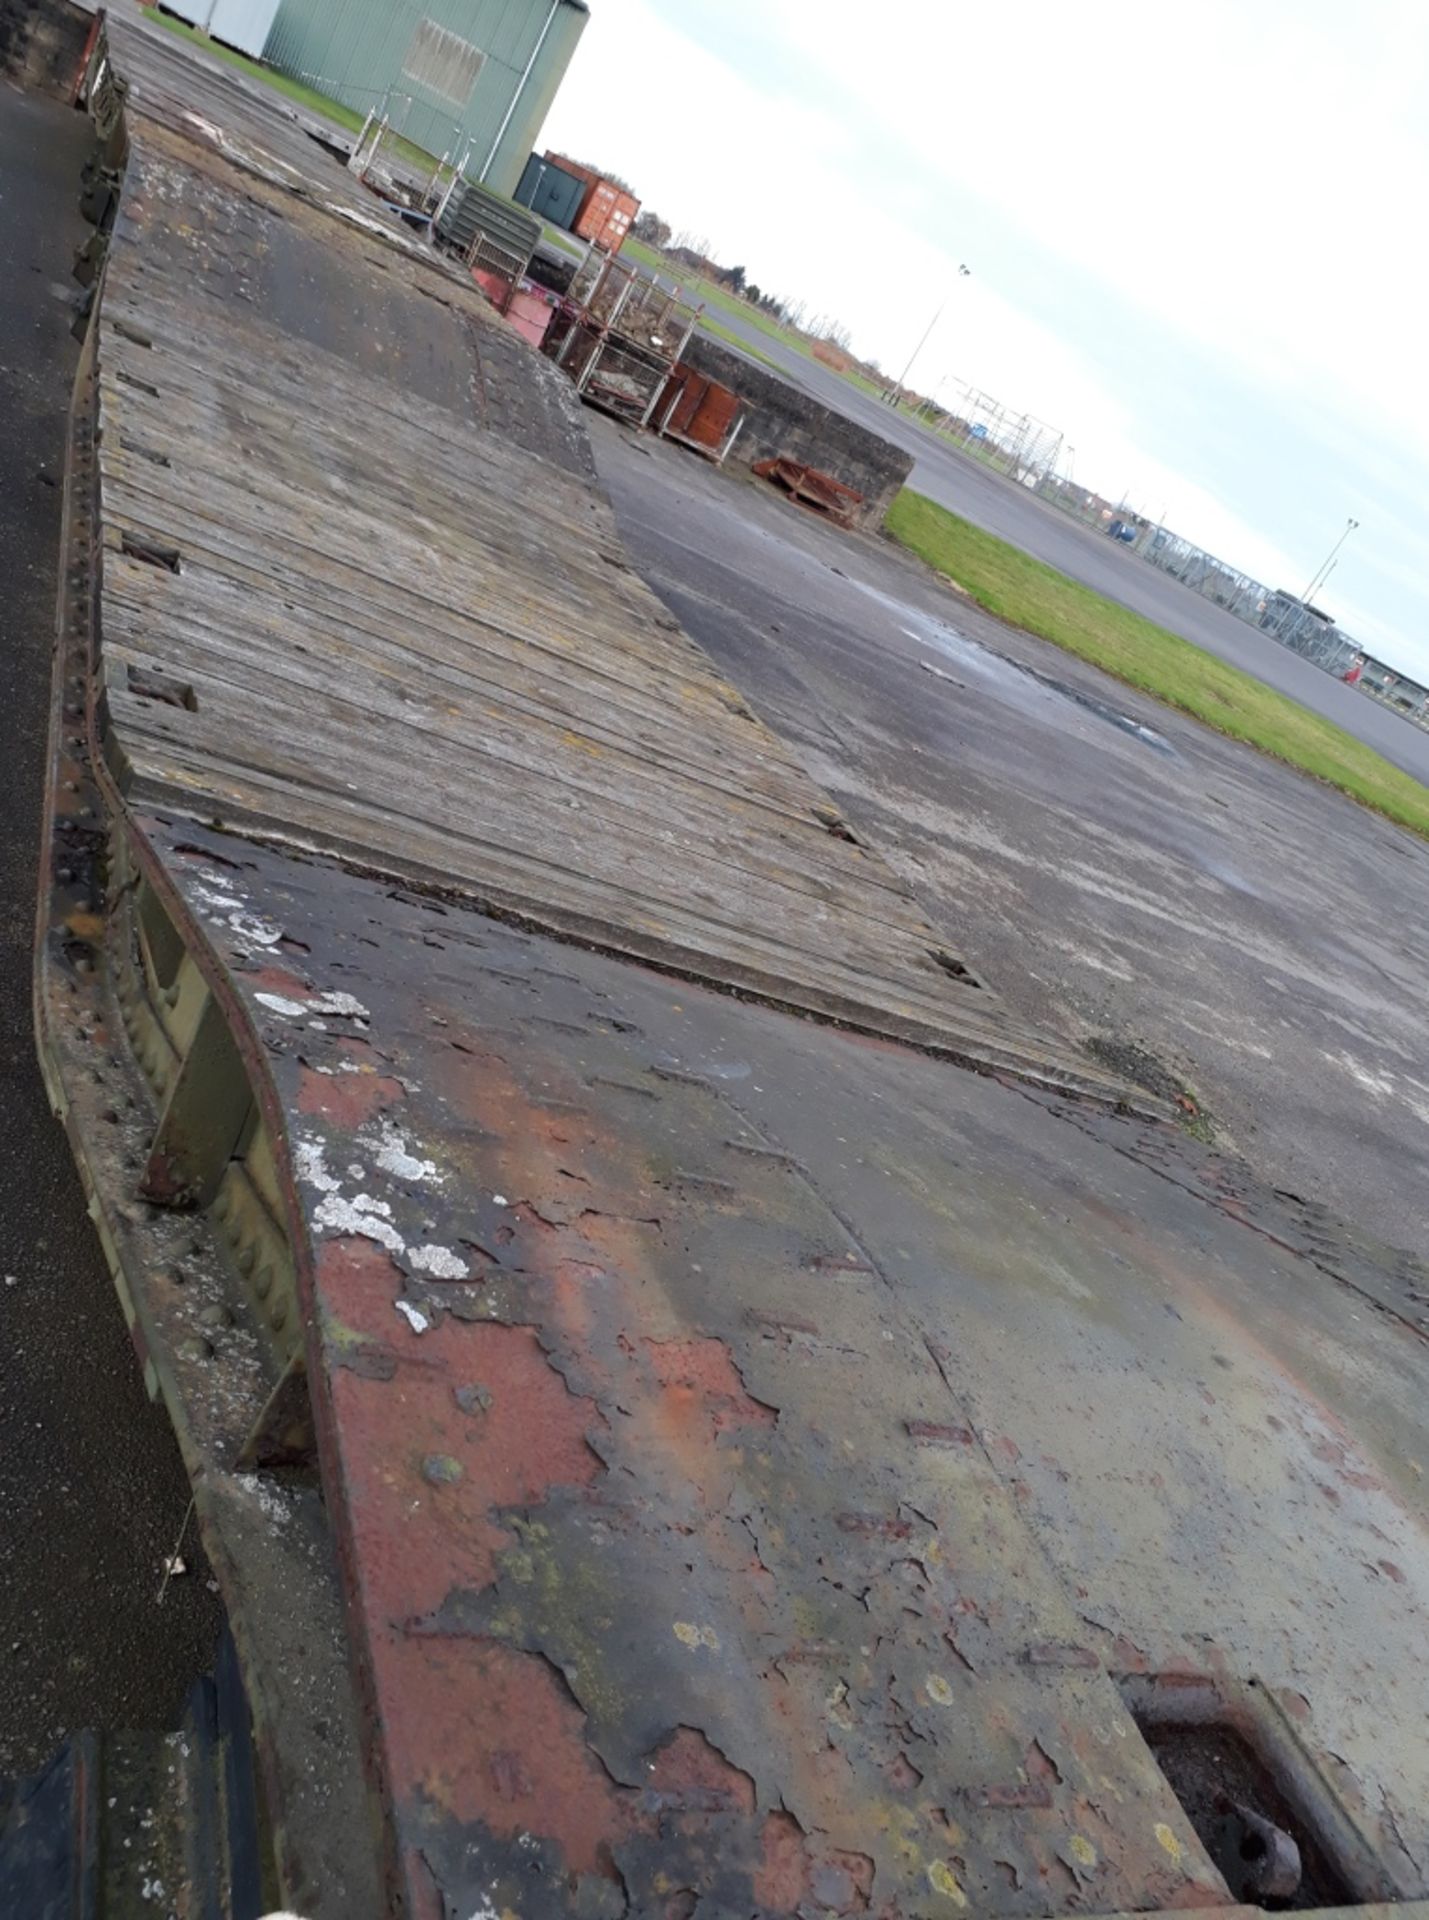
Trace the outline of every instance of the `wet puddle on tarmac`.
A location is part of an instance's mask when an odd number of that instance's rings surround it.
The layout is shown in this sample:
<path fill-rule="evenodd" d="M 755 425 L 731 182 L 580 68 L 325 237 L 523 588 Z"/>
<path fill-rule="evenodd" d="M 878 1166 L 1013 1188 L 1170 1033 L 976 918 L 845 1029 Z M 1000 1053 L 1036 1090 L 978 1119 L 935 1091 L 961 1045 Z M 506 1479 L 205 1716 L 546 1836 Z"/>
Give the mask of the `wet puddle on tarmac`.
<path fill-rule="evenodd" d="M 1082 688 L 1013 661 L 958 632 L 955 628 L 883 593 L 864 582 L 856 582 L 863 592 L 898 617 L 903 636 L 936 649 L 953 666 L 977 677 L 981 683 L 1011 703 L 1024 707 L 1039 706 L 1052 713 L 1060 704 L 1069 704 L 1112 726 L 1153 751 L 1171 758 L 1181 757 L 1166 738 L 1121 709 Z M 956 673 L 947 672 L 930 663 L 922 663 L 935 677 L 958 681 Z"/>

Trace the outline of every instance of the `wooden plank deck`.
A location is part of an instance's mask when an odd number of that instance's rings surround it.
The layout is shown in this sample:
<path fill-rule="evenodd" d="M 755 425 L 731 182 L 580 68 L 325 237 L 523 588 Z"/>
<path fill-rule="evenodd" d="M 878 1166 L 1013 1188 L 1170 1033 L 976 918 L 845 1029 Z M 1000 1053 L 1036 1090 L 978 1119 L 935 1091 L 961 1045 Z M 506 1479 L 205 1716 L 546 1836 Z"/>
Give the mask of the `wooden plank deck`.
<path fill-rule="evenodd" d="M 609 506 L 593 481 L 568 388 L 451 272 L 332 215 L 322 197 L 235 164 L 211 134 L 187 134 L 170 109 L 168 126 L 134 113 L 130 182 L 111 252 L 100 337 L 103 669 L 114 755 L 133 799 L 331 850 L 367 867 L 442 886 L 547 929 L 969 1061 L 1118 1098 L 1125 1089 L 1011 1013 L 988 987 L 938 961 L 950 942 L 878 858 L 830 832 L 827 799 L 628 567 Z"/>

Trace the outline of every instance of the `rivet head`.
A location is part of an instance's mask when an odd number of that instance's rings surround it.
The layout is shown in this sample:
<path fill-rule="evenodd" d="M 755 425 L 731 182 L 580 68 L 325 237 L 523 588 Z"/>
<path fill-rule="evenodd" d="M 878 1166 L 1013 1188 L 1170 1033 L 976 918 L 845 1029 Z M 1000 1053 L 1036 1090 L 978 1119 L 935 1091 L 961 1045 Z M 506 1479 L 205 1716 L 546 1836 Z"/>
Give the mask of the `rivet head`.
<path fill-rule="evenodd" d="M 274 1331 L 280 1331 L 286 1322 L 288 1314 L 288 1304 L 286 1299 L 280 1294 L 274 1297 L 269 1308 L 269 1322 Z"/>

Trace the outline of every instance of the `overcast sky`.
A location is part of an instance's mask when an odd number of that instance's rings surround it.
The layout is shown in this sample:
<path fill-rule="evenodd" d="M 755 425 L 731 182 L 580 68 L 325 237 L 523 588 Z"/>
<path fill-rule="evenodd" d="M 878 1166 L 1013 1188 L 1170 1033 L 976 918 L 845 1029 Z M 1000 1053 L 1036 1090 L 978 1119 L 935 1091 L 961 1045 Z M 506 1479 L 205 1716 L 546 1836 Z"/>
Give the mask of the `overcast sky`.
<path fill-rule="evenodd" d="M 878 0 L 591 0 L 591 21 L 545 129 L 545 141 L 619 173 L 671 224 L 708 237 L 717 258 L 850 327 L 856 348 L 897 371 L 943 299 L 948 308 L 914 373 L 924 392 L 947 374 L 1048 421 L 1076 448 L 1076 478 L 1131 503 L 1273 586 L 1302 589 L 1352 515 L 1360 521 L 1319 600 L 1361 641 L 1417 677 L 1429 678 L 1429 222 L 1429 4 L 1424 0 L 1198 0 L 1195 6 L 1049 0 Z"/>

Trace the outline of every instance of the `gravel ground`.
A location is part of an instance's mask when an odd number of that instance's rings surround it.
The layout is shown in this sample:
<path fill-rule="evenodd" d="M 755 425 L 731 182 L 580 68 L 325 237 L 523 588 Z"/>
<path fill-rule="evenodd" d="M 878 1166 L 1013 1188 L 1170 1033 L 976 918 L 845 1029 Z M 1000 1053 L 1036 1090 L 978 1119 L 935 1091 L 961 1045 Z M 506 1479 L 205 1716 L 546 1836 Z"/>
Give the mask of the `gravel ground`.
<path fill-rule="evenodd" d="M 81 116 L 0 85 L 0 285 L 6 289 L 0 360 L 0 706 L 9 728 L 0 764 L 0 1161 L 6 1173 L 0 1229 L 0 1775 L 32 1769 L 73 1729 L 171 1724 L 194 1677 L 211 1663 L 221 1614 L 192 1531 L 183 1544 L 188 1573 L 170 1582 L 161 1608 L 155 1597 L 188 1506 L 188 1485 L 164 1412 L 148 1403 L 115 1293 L 91 1227 L 65 1137 L 49 1110 L 35 1058 L 31 990 L 37 854 L 60 531 L 63 432 L 77 348 L 69 333 L 72 256 L 86 232 L 75 207 L 87 128 Z"/>

